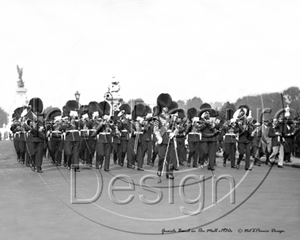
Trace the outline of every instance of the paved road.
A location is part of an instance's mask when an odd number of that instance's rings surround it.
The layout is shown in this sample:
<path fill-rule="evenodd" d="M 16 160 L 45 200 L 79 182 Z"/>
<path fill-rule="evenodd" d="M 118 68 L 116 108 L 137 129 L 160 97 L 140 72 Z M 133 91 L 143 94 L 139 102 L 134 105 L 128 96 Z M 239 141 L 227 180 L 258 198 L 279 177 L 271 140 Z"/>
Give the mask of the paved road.
<path fill-rule="evenodd" d="M 145 166 L 146 171 L 142 172 L 112 165 L 109 173 L 92 169 L 82 169 L 80 173 L 71 176 L 70 172 L 66 168 L 53 166 L 48 159 L 44 159 L 43 169 L 45 173 L 39 174 L 34 172 L 17 162 L 11 141 L 1 141 L 0 146 L 0 215 L 0 239 L 138 239 L 181 239 L 185 237 L 191 239 L 251 239 L 297 239 L 300 222 L 300 169 L 287 166 L 283 169 L 263 165 L 259 167 L 254 166 L 251 172 L 245 171 L 242 164 L 240 170 L 223 167 L 220 158 L 213 178 L 211 171 L 184 167 L 176 173 L 174 182 L 169 181 L 163 176 L 160 180 L 156 175 L 156 167 Z M 97 191 L 97 184 L 99 184 L 100 194 L 92 203 L 84 204 L 71 204 L 71 188 L 77 191 L 73 200 L 92 198 Z M 217 185 L 213 184 L 219 177 L 223 177 Z M 293 159 L 293 166 L 297 164 L 298 159 Z M 125 203 L 130 196 L 132 200 Z M 230 183 L 232 187 L 230 195 Z M 216 199 L 212 198 L 215 193 Z"/>

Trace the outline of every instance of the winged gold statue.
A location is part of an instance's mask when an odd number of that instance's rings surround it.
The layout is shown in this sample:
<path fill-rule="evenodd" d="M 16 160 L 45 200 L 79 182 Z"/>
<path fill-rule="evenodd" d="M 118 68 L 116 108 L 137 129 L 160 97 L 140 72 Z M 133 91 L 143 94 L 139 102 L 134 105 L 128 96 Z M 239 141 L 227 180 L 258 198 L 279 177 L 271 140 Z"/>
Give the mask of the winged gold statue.
<path fill-rule="evenodd" d="M 24 86 L 24 82 L 22 78 L 23 73 L 23 69 L 21 67 L 20 69 L 18 65 L 17 64 L 17 69 L 19 77 L 19 81 L 17 81 L 17 83 L 19 88 L 23 88 Z"/>

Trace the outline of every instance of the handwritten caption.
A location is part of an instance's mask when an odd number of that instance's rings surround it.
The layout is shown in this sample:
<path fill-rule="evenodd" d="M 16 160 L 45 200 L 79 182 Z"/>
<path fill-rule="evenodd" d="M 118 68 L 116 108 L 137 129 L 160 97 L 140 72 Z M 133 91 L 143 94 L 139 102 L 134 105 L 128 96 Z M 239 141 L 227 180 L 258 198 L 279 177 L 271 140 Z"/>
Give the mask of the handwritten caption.
<path fill-rule="evenodd" d="M 232 233 L 236 232 L 241 233 L 276 233 L 280 234 L 285 232 L 284 230 L 278 229 L 272 228 L 274 229 L 269 229 L 251 228 L 247 228 L 243 229 L 233 230 L 230 228 L 211 228 L 203 229 L 205 228 L 186 229 L 180 229 L 182 228 L 174 229 L 167 229 L 163 228 L 161 231 L 162 234 L 179 233 Z"/>

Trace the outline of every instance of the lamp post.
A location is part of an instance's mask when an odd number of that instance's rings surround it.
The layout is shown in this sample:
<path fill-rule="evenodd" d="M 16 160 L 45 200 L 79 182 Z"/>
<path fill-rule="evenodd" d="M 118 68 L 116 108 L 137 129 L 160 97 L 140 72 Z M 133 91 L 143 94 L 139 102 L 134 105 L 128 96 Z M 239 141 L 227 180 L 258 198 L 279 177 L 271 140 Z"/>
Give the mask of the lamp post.
<path fill-rule="evenodd" d="M 76 101 L 79 102 L 80 97 L 80 93 L 77 91 L 76 90 L 75 97 Z"/>

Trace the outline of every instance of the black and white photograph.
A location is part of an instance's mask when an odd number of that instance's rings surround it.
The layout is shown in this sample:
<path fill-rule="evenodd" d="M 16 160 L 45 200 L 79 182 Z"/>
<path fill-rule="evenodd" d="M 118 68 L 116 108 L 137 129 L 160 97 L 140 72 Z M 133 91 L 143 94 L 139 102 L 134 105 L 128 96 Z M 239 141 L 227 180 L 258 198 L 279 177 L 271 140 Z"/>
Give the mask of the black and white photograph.
<path fill-rule="evenodd" d="M 40 240 L 65 239 L 131 239 L 135 240 L 170 239 L 299 239 L 300 220 L 300 1 L 293 0 L 28 0 L 0 0 L 0 216 L 0 239 Z"/>

